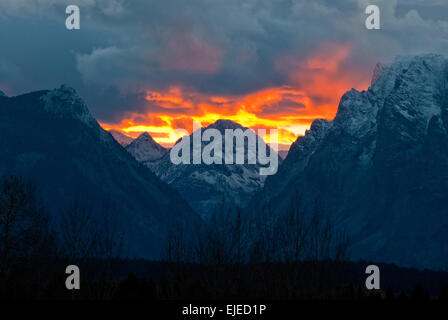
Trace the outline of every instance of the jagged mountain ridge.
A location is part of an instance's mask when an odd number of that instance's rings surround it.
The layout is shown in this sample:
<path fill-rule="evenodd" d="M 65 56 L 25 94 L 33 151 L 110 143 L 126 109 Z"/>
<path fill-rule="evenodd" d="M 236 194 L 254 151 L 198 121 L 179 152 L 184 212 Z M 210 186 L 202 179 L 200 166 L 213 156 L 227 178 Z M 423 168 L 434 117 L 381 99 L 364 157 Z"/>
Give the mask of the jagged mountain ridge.
<path fill-rule="evenodd" d="M 156 142 L 148 132 L 144 132 L 130 144 L 124 148 L 136 159 L 147 167 L 153 172 L 157 172 L 157 168 L 159 164 L 161 159 L 169 150 L 165 148 Z"/>
<path fill-rule="evenodd" d="M 179 192 L 195 211 L 205 218 L 216 211 L 217 206 L 244 207 L 251 198 L 254 193 L 261 189 L 264 183 L 266 176 L 260 175 L 261 164 L 248 164 L 246 160 L 244 164 L 213 164 L 209 165 L 205 164 L 183 164 L 175 165 L 171 162 L 169 151 L 158 161 L 156 166 L 152 167 L 155 173 L 163 180 Z M 248 129 L 231 120 L 219 120 L 205 128 L 201 128 L 201 130 L 216 129 L 220 131 L 224 138 L 224 131 L 227 129 L 240 129 L 244 131 Z M 245 156 L 247 161 L 247 145 L 245 145 Z M 267 146 L 268 152 L 276 152 Z M 279 165 L 282 161 L 281 158 L 277 156 Z M 202 142 L 202 148 L 209 143 Z M 190 142 L 192 143 L 192 135 L 190 135 Z M 259 139 L 260 143 L 264 143 L 260 137 Z M 236 148 L 233 149 L 235 154 Z"/>
<path fill-rule="evenodd" d="M 152 161 L 157 160 L 164 156 L 168 150 L 156 142 L 148 132 L 141 133 L 142 134 L 126 147 L 127 151 L 133 155 L 136 160 L 144 163 L 148 161 Z"/>
<path fill-rule="evenodd" d="M 191 232 L 196 229 L 200 219 L 177 192 L 161 181 L 145 167 L 139 163 L 115 141 L 111 134 L 103 130 L 90 114 L 85 104 L 73 89 L 64 86 L 51 91 L 39 91 L 10 98 L 0 97 L 0 129 L 2 133 L 0 137 L 0 146 L 2 153 L 0 160 L 0 175 L 18 174 L 34 182 L 38 191 L 51 211 L 55 227 L 59 225 L 62 213 L 75 201 L 92 204 L 94 212 L 101 203 L 106 203 L 112 208 L 110 212 L 123 237 L 125 247 L 123 252 L 126 256 L 153 259 L 160 259 L 167 242 L 167 237 L 181 225 Z"/>
<path fill-rule="evenodd" d="M 376 70 L 373 83 L 367 91 L 349 90 L 341 99 L 334 121 L 315 120 L 309 130 L 293 144 L 287 157 L 276 175 L 267 179 L 263 192 L 268 198 L 267 203 L 259 204 L 261 195 L 257 196 L 250 206 L 250 210 L 255 212 L 268 203 L 279 216 L 288 211 L 288 205 L 299 197 L 302 206 L 310 210 L 318 203 L 325 213 L 331 216 L 335 224 L 349 233 L 352 243 L 352 258 L 395 263 L 406 266 L 436 268 L 448 268 L 448 236 L 448 210 L 446 206 L 448 197 L 448 61 L 444 56 L 430 54 L 412 57 L 400 57 L 387 68 Z"/>

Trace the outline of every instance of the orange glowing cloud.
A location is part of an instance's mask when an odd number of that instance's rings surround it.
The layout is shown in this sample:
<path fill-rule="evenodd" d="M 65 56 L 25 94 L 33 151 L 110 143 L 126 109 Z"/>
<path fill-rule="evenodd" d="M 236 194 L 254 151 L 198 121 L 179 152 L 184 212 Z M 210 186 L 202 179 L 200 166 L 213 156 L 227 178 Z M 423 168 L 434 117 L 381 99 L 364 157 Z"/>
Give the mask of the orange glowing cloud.
<path fill-rule="evenodd" d="M 175 131 L 175 129 L 185 129 L 191 133 L 192 127 L 192 120 L 201 121 L 204 127 L 220 119 L 227 119 L 237 122 L 246 127 L 254 129 L 279 129 L 279 149 L 286 149 L 300 135 L 304 134 L 314 119 L 319 118 L 332 119 L 335 115 L 340 97 L 346 91 L 352 88 L 363 89 L 367 87 L 368 83 L 363 75 L 352 68 L 344 66 L 351 53 L 351 46 L 343 44 L 326 43 L 316 49 L 305 59 L 298 59 L 293 56 L 287 56 L 279 57 L 276 66 L 281 72 L 285 72 L 289 80 L 287 85 L 267 88 L 244 95 L 223 95 L 217 96 L 204 94 L 185 87 L 173 86 L 164 91 L 157 91 L 147 90 L 146 97 L 148 108 L 147 114 L 127 113 L 120 123 L 105 123 L 101 124 L 107 129 L 115 129 L 134 137 L 145 131 L 153 135 L 155 140 L 166 146 L 170 146 L 181 137 Z"/>
<path fill-rule="evenodd" d="M 327 114 L 326 118 L 333 118 L 335 114 L 340 97 L 351 88 L 364 89 L 368 87 L 369 83 L 364 75 L 354 68 L 344 64 L 350 56 L 351 50 L 351 46 L 348 44 L 324 43 L 316 49 L 310 54 L 308 59 L 300 60 L 290 56 L 284 57 L 277 62 L 277 67 L 288 74 L 289 81 L 292 86 L 299 87 L 313 102 L 313 109 L 307 110 L 313 113 L 318 109 L 325 110 Z"/>

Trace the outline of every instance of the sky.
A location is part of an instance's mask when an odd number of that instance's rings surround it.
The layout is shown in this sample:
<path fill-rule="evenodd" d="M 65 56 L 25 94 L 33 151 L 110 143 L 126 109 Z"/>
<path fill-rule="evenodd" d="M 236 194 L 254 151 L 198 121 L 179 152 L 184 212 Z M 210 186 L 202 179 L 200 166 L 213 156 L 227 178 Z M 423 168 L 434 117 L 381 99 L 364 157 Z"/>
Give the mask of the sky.
<path fill-rule="evenodd" d="M 92 114 L 105 129 L 116 129 L 134 137 L 147 130 L 161 145 L 169 146 L 179 138 L 173 130 L 178 128 L 192 131 L 192 120 L 201 121 L 204 127 L 218 119 L 229 119 L 254 129 L 278 129 L 280 148 L 286 148 L 308 129 L 314 118 L 332 119 L 335 115 L 340 97 L 349 89 L 366 90 L 369 86 L 376 62 L 391 63 L 396 56 L 426 53 L 448 54 L 448 0 L 386 0 L 382 1 L 352 0 L 187 0 L 0 0 L 0 90 L 11 96 L 37 90 L 57 88 L 63 83 L 73 87 L 86 102 Z M 71 4 L 79 6 L 81 14 L 81 30 L 67 30 L 65 26 L 65 7 Z M 366 6 L 375 3 L 380 9 L 380 30 L 365 29 Z"/>

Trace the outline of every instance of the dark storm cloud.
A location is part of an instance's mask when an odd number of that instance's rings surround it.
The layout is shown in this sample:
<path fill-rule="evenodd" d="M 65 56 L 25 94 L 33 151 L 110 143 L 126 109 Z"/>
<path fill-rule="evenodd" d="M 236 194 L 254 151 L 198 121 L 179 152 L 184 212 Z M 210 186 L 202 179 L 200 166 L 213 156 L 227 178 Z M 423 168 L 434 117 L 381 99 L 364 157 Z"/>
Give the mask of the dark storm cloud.
<path fill-rule="evenodd" d="M 442 20 L 448 20 L 448 1 L 444 0 L 435 0 L 431 1 L 419 0 L 400 0 L 397 5 L 396 10 L 396 14 L 398 17 L 402 17 L 406 15 L 409 11 L 414 10 L 418 12 L 419 16 L 426 20 L 435 20 L 433 21 Z"/>
<path fill-rule="evenodd" d="M 369 77 L 373 65 L 379 60 L 389 60 L 398 54 L 410 54 L 430 51 L 444 53 L 448 51 L 447 23 L 440 20 L 439 9 L 446 10 L 445 1 L 367 1 L 343 0 L 339 1 L 247 0 L 182 0 L 160 1 L 136 0 L 72 0 L 68 1 L 42 0 L 3 0 L 0 4 L 0 85 L 9 94 L 17 94 L 26 91 L 56 87 L 64 82 L 76 88 L 87 101 L 93 113 L 102 121 L 116 121 L 127 111 L 158 110 L 159 106 L 145 100 L 145 90 L 165 90 L 171 86 L 181 86 L 202 94 L 231 95 L 246 94 L 263 88 L 288 84 L 292 76 L 288 69 L 278 67 L 284 57 L 301 62 L 325 42 L 350 44 L 350 58 L 342 62 L 342 67 L 362 73 Z M 382 31 L 367 31 L 364 26 L 364 9 L 371 2 L 381 6 Z M 67 31 L 65 27 L 65 8 L 66 4 L 77 4 L 81 10 L 81 31 Z"/>

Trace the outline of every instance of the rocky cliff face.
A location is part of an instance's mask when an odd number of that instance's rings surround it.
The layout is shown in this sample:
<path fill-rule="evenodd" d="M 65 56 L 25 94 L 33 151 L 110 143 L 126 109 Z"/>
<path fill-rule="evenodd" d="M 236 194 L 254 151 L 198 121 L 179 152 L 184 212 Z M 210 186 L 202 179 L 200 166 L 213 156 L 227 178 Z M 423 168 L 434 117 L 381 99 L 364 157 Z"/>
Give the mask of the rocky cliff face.
<path fill-rule="evenodd" d="M 438 55 L 423 55 L 412 57 L 401 57 L 388 67 L 375 73 L 373 85 L 366 91 L 360 92 L 353 89 L 344 94 L 341 99 L 336 117 L 333 121 L 315 120 L 306 135 L 296 140 L 277 175 L 268 178 L 263 191 L 271 205 L 279 215 L 287 210 L 286 206 L 300 196 L 301 204 L 310 210 L 317 201 L 339 227 L 347 229 L 352 241 L 352 257 L 419 267 L 448 268 L 448 143 L 448 59 Z M 252 210 L 257 204 L 251 203 Z"/>

